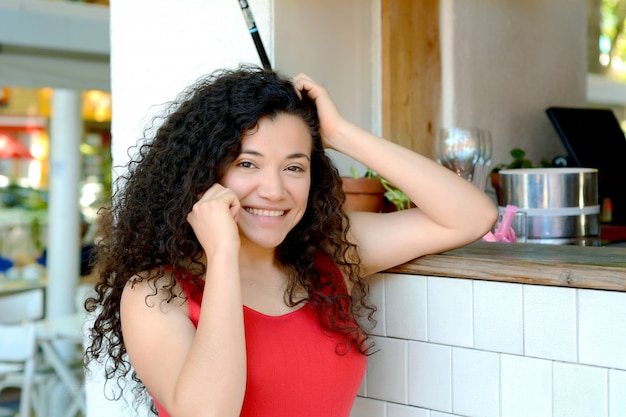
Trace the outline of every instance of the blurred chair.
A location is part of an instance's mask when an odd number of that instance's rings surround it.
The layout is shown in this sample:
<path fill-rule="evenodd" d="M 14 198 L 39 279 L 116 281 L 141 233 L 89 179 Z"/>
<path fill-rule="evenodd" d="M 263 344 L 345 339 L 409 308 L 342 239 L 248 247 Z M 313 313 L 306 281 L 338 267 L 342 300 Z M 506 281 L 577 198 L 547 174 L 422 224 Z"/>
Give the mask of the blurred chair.
<path fill-rule="evenodd" d="M 33 339 L 34 347 L 32 352 L 34 363 L 32 371 L 19 366 L 4 368 L 0 365 L 0 391 L 10 388 L 17 388 L 21 389 L 20 402 L 20 410 L 30 410 L 31 405 L 40 417 L 45 409 L 44 396 L 46 385 L 52 382 L 53 374 L 48 367 L 40 364 L 36 341 L 36 321 L 42 319 L 44 315 L 44 289 L 38 288 L 0 296 L 0 326 L 20 326 L 33 327 Z M 3 335 L 0 338 L 1 345 L 12 341 Z M 28 352 L 23 349 L 21 353 Z M 0 416 L 5 415 L 0 412 Z M 31 414 L 21 414 L 26 416 Z"/>
<path fill-rule="evenodd" d="M 6 376 L 20 375 L 20 383 L 15 387 L 20 389 L 19 417 L 30 417 L 31 396 L 36 364 L 36 324 L 28 321 L 21 324 L 0 324 L 0 378 Z M 0 416 L 13 416 L 15 412 L 11 409 L 0 407 Z M 0 386 L 0 390 L 4 389 Z"/>
<path fill-rule="evenodd" d="M 0 296 L 0 324 L 16 324 L 25 321 L 33 321 L 43 318 L 44 312 L 44 290 L 40 288 L 29 290 Z"/>

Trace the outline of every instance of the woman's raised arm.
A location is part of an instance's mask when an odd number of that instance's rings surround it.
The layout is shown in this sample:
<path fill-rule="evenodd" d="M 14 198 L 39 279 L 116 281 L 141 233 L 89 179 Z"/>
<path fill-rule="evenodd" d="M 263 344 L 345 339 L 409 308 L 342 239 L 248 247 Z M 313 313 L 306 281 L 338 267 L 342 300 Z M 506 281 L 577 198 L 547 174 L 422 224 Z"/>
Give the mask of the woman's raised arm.
<path fill-rule="evenodd" d="M 304 74 L 293 78 L 297 90 L 306 90 L 316 104 L 320 121 L 320 130 L 325 147 L 344 153 L 376 172 L 404 191 L 418 208 L 391 213 L 373 213 L 355 212 L 349 213 L 352 235 L 359 247 L 365 274 L 377 272 L 426 254 L 437 253 L 468 244 L 482 237 L 496 221 L 497 209 L 489 197 L 475 186 L 428 158 L 392 142 L 376 136 L 345 120 L 340 114 L 327 91 Z"/>

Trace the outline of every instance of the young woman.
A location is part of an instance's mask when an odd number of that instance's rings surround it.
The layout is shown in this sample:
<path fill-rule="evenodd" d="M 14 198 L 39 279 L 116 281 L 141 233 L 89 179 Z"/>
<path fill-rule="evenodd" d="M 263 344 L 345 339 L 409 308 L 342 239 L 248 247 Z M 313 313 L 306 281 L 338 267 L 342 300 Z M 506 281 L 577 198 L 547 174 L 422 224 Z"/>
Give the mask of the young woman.
<path fill-rule="evenodd" d="M 468 182 L 429 159 L 372 134 L 343 119 L 326 90 L 303 74 L 291 80 L 258 68 L 244 67 L 213 73 L 182 94 L 151 140 L 145 142 L 132 162 L 114 201 L 97 250 L 99 281 L 96 298 L 88 301 L 88 308 L 99 312 L 91 332 L 92 342 L 87 351 L 87 359 L 107 359 L 109 380 L 134 372 L 153 399 L 160 416 L 344 416 L 348 416 L 364 373 L 369 345 L 366 320 L 376 309 L 367 303 L 367 276 L 424 255 L 463 246 L 485 235 L 498 215 L 490 199 Z M 418 208 L 385 214 L 342 211 L 343 196 L 340 176 L 323 150 L 334 149 L 360 161 L 402 189 Z"/>

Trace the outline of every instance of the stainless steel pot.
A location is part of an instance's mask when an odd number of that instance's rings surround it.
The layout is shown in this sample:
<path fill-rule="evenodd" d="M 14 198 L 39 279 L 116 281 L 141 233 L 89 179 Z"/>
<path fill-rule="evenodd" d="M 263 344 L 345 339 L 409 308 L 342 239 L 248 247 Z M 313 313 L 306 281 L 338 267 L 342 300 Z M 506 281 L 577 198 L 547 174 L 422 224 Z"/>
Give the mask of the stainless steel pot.
<path fill-rule="evenodd" d="M 587 168 L 532 168 L 528 169 L 500 170 L 501 192 L 501 205 L 514 205 L 527 213 L 528 241 L 538 243 L 571 244 L 594 244 L 599 241 L 600 229 L 600 207 L 598 202 L 597 169 Z"/>

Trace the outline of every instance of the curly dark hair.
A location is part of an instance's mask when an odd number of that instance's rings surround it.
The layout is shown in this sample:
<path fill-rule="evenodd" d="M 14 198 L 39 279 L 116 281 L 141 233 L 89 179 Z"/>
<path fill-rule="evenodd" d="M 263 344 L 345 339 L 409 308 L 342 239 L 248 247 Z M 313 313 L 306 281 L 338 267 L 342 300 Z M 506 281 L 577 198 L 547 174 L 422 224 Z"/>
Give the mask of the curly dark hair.
<path fill-rule="evenodd" d="M 116 190 L 109 208 L 103 211 L 100 236 L 96 249 L 96 266 L 99 277 L 94 296 L 85 302 L 88 312 L 98 312 L 90 332 L 91 342 L 86 350 L 85 362 L 105 359 L 106 380 L 131 375 L 138 380 L 127 359 L 120 321 L 120 300 L 124 288 L 130 280 L 156 280 L 171 271 L 164 291 L 169 291 L 167 302 L 181 295 L 174 293 L 177 273 L 199 272 L 193 278 L 200 284 L 206 268 L 201 262 L 202 248 L 186 218 L 200 195 L 221 178 L 240 152 L 242 135 L 256 126 L 260 118 L 287 114 L 299 116 L 308 124 L 312 136 L 311 185 L 306 213 L 276 250 L 277 261 L 289 278 L 285 299 L 290 306 L 307 301 L 314 306 L 323 327 L 342 336 L 343 341 L 337 348 L 337 354 L 345 354 L 355 343 L 363 354 L 369 354 L 368 330 L 375 308 L 367 303 L 368 285 L 359 278 L 360 260 L 356 246 L 348 240 L 349 221 L 341 208 L 344 200 L 339 173 L 325 153 L 320 136 L 316 106 L 304 91 L 299 98 L 291 81 L 275 72 L 251 66 L 240 66 L 235 69 L 220 70 L 200 79 L 181 94 L 153 124 L 154 137 L 134 147 L 137 151 L 128 164 L 126 173 L 116 180 Z M 321 254 L 346 271 L 353 290 L 349 295 L 339 282 L 321 278 L 326 274 L 315 265 Z M 308 299 L 296 301 L 295 293 L 302 288 L 308 292 Z"/>

